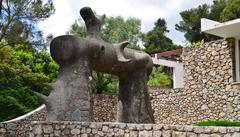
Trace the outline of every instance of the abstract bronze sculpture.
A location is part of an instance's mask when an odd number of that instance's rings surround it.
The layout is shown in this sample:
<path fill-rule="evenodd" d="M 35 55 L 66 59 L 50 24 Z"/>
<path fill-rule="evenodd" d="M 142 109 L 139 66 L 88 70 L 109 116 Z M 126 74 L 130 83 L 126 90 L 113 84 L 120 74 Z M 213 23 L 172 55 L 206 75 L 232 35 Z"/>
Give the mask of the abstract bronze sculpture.
<path fill-rule="evenodd" d="M 101 26 L 104 22 L 105 15 L 97 17 L 89 7 L 85 7 L 80 10 L 80 13 L 85 22 L 87 30 L 87 37 L 83 38 L 67 35 L 60 36 L 53 39 L 50 45 L 50 50 L 52 58 L 60 65 L 60 75 L 55 84 L 47 84 L 51 92 L 48 97 L 38 93 L 34 93 L 40 98 L 41 98 L 46 105 L 47 109 L 47 120 L 52 121 L 61 121 L 65 120 L 76 121 L 92 121 L 92 103 L 91 96 L 90 75 L 90 71 L 93 70 L 100 72 L 116 75 L 119 77 L 119 85 L 118 110 L 118 122 L 133 123 L 154 123 L 153 113 L 148 93 L 147 82 L 148 77 L 152 70 L 153 63 L 150 56 L 143 52 L 126 48 L 129 43 L 128 41 L 112 45 L 101 40 L 100 35 Z"/>

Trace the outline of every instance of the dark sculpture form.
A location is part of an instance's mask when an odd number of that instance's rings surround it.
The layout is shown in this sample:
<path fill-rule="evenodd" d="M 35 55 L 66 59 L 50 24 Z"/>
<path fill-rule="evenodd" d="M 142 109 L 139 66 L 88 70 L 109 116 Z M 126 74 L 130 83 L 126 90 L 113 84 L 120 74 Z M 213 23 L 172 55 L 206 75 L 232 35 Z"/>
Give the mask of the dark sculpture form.
<path fill-rule="evenodd" d="M 80 10 L 80 13 L 85 22 L 87 30 L 87 37 L 83 38 L 67 35 L 57 37 L 53 39 L 50 45 L 50 50 L 52 58 L 60 65 L 60 75 L 56 83 L 47 85 L 51 91 L 48 97 L 38 93 L 34 93 L 40 98 L 41 98 L 46 105 L 47 109 L 47 120 L 52 121 L 62 121 L 66 120 L 75 121 L 92 121 L 92 106 L 90 82 L 90 71 L 93 70 L 119 76 L 119 88 L 120 86 L 118 101 L 118 122 L 133 123 L 154 123 L 153 113 L 150 102 L 149 96 L 147 92 L 147 80 L 150 73 L 151 73 L 153 64 L 150 56 L 143 52 L 126 48 L 129 42 L 123 42 L 118 44 L 112 45 L 101 40 L 100 33 L 101 26 L 104 22 L 105 15 L 97 17 L 89 7 L 85 7 Z"/>

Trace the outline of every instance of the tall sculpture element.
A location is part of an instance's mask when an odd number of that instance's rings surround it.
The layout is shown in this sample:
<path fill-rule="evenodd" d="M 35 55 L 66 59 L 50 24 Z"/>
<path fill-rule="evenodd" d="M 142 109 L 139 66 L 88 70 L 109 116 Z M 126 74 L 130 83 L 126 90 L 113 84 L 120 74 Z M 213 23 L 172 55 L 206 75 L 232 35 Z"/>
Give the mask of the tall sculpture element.
<path fill-rule="evenodd" d="M 118 101 L 118 122 L 133 123 L 154 123 L 153 112 L 152 110 L 148 93 L 147 82 L 148 77 L 152 70 L 153 63 L 150 56 L 143 52 L 126 48 L 129 43 L 128 41 L 112 45 L 101 40 L 100 35 L 101 26 L 104 22 L 105 15 L 97 17 L 89 7 L 85 7 L 80 10 L 80 14 L 85 22 L 87 30 L 87 37 L 83 38 L 67 35 L 60 36 L 53 39 L 50 45 L 50 50 L 52 58 L 60 65 L 60 75 L 56 83 L 52 84 L 48 84 L 50 90 L 52 91 L 48 97 L 35 92 L 37 96 L 41 98 L 46 105 L 47 109 L 47 120 L 52 121 L 60 121 L 64 120 L 77 121 L 92 121 L 92 107 L 90 81 L 90 71 L 93 70 L 100 72 L 116 75 L 119 77 L 119 88 L 120 86 Z"/>

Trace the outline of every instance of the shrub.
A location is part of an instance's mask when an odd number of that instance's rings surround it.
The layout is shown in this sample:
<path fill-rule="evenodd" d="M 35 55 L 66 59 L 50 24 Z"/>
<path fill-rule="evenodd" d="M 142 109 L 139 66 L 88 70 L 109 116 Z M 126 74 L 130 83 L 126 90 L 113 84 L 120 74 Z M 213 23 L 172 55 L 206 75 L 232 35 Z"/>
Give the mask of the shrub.
<path fill-rule="evenodd" d="M 240 126 L 240 122 L 236 122 L 224 121 L 204 121 L 206 122 L 201 122 L 193 124 L 196 126 L 222 126 L 229 127 L 236 126 Z"/>
<path fill-rule="evenodd" d="M 162 68 L 160 67 L 154 67 L 151 75 L 150 76 L 148 83 L 148 86 L 161 86 L 168 87 L 172 87 L 172 80 L 171 76 L 169 76 L 163 72 Z"/>
<path fill-rule="evenodd" d="M 9 120 L 16 117 L 28 112 L 34 109 L 40 105 L 39 101 L 36 97 L 32 95 L 32 91 L 40 92 L 46 95 L 49 91 L 44 84 L 46 82 L 51 82 L 55 80 L 58 72 L 58 65 L 53 61 L 48 53 L 41 51 L 37 51 L 25 45 L 17 45 L 14 47 L 9 46 L 6 42 L 2 41 L 0 44 L 0 109 L 0 121 L 4 121 Z"/>

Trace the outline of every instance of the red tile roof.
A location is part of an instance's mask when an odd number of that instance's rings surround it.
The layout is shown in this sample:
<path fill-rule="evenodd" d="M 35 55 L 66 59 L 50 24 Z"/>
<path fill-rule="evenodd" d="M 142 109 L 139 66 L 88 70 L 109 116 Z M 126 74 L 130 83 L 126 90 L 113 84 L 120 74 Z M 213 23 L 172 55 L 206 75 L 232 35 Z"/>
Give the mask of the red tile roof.
<path fill-rule="evenodd" d="M 182 54 L 182 50 L 180 47 L 179 49 L 168 51 L 160 53 L 156 53 L 157 55 L 158 60 L 159 58 L 163 58 L 171 60 L 180 60 L 180 55 Z M 150 55 L 154 57 L 154 53 L 153 55 Z"/>

